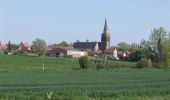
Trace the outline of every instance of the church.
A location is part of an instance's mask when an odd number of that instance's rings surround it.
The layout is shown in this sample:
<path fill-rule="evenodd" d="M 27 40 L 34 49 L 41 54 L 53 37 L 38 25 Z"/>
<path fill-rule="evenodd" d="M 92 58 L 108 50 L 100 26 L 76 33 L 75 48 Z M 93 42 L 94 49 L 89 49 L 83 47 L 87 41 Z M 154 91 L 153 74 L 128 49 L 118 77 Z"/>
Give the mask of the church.
<path fill-rule="evenodd" d="M 88 41 L 84 42 L 80 42 L 78 41 L 74 43 L 73 47 L 80 50 L 91 50 L 95 52 L 96 52 L 100 51 L 104 53 L 106 50 L 110 49 L 110 33 L 108 32 L 108 28 L 107 21 L 105 18 L 105 22 L 103 32 L 101 35 L 101 42 L 90 42 Z"/>

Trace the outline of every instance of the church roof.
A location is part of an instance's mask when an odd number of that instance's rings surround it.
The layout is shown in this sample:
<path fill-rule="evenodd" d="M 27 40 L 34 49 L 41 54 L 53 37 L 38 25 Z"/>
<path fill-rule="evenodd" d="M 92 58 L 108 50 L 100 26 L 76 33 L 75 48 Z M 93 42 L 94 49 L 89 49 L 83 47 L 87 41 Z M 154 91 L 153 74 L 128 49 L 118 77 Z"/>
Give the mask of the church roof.
<path fill-rule="evenodd" d="M 100 45 L 100 42 L 75 42 L 73 46 L 74 48 L 81 49 L 92 49 L 92 51 L 95 47 L 97 43 L 98 44 Z"/>

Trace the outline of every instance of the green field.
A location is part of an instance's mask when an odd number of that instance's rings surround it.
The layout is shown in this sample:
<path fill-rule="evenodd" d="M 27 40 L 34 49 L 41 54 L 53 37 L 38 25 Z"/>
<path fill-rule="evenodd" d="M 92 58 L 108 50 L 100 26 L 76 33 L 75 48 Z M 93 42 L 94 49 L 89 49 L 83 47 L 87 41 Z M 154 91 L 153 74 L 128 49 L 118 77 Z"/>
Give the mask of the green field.
<path fill-rule="evenodd" d="M 47 57 L 35 57 L 19 56 L 15 56 L 11 55 L 11 56 L 4 55 L 0 55 L 0 72 L 42 72 L 43 70 L 43 64 L 44 66 L 44 70 L 47 72 L 55 72 L 59 70 L 65 70 L 63 71 L 72 70 L 79 70 L 80 68 L 78 62 L 78 60 L 77 59 L 63 58 Z"/>
<path fill-rule="evenodd" d="M 169 100 L 170 96 L 170 69 L 143 69 L 127 68 L 108 70 L 96 70 L 94 69 L 82 70 L 79 68 L 78 59 L 60 58 L 52 58 L 48 57 L 40 58 L 36 57 L 16 56 L 12 56 L 0 55 L 0 100 L 25 100 L 23 99 L 32 100 L 48 100 L 47 93 L 52 92 L 51 99 L 58 100 L 63 99 L 67 100 L 74 99 L 72 100 L 78 99 L 76 100 L 101 99 L 132 100 Z M 45 67 L 43 72 L 42 68 L 43 63 Z M 128 64 L 132 66 L 132 63 Z"/>

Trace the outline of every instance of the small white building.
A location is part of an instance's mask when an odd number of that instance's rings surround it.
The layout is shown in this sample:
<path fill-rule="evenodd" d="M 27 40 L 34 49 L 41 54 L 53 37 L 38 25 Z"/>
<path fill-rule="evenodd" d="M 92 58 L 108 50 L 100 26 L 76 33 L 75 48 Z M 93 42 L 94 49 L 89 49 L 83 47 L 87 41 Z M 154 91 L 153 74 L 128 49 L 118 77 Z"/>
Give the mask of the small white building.
<path fill-rule="evenodd" d="M 58 48 L 54 48 L 48 51 L 48 55 L 50 56 L 63 57 L 69 57 L 78 58 L 82 56 L 86 56 L 87 54 L 87 52 L 85 51 L 81 51 L 77 49 L 73 48 L 64 48 L 56 47 Z"/>
<path fill-rule="evenodd" d="M 86 55 L 84 51 L 81 51 L 77 49 L 71 48 L 67 48 L 66 50 L 67 54 L 66 52 L 67 56 L 72 56 L 74 58 L 78 58 L 82 56 L 85 56 Z"/>

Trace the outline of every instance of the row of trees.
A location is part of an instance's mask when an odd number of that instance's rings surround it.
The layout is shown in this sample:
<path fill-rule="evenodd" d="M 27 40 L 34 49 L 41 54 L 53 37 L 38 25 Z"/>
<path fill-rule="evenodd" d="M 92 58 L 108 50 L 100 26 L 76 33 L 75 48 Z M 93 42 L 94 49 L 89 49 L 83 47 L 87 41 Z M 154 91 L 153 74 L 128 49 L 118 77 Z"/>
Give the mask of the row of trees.
<path fill-rule="evenodd" d="M 140 48 L 141 48 L 141 45 L 140 44 L 132 43 L 134 44 L 129 44 L 125 42 L 121 42 L 117 44 L 118 50 L 121 51 L 125 51 L 123 52 L 129 51 L 130 52 L 134 52 Z"/>

